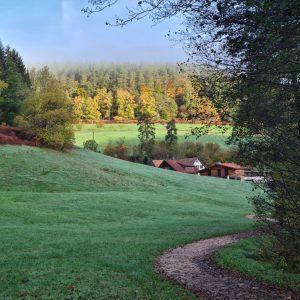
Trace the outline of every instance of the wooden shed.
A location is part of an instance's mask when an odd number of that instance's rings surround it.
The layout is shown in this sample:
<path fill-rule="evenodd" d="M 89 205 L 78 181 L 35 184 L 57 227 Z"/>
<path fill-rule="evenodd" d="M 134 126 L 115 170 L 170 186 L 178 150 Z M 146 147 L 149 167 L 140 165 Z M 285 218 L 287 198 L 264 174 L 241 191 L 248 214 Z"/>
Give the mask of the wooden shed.
<path fill-rule="evenodd" d="M 232 163 L 217 163 L 198 172 L 201 174 L 199 175 L 204 176 L 211 176 L 215 177 L 228 178 L 233 176 L 237 176 L 242 177 L 244 174 L 244 170 L 245 170 L 242 166 Z"/>

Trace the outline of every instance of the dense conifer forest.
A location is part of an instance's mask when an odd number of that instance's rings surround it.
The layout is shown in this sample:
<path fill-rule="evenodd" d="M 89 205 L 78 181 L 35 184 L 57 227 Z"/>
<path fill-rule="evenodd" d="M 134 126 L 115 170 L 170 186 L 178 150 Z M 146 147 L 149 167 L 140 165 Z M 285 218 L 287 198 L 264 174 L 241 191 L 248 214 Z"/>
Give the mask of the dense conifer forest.
<path fill-rule="evenodd" d="M 71 104 L 75 122 L 95 121 L 102 120 L 126 121 L 138 119 L 142 112 L 149 114 L 153 120 L 162 120 L 181 119 L 186 120 L 189 116 L 193 116 L 200 121 L 224 121 L 222 114 L 213 104 L 214 92 L 209 97 L 201 91 L 201 87 L 193 85 L 191 78 L 174 64 L 84 64 L 80 65 L 57 65 L 50 68 L 66 93 Z M 0 45 L 0 122 L 12 125 L 16 123 L 15 118 L 19 115 L 24 101 L 35 88 L 40 72 L 34 68 L 27 70 L 19 53 L 14 49 Z"/>
<path fill-rule="evenodd" d="M 175 118 L 180 118 L 185 119 L 194 111 L 196 107 L 201 110 L 197 115 L 203 121 L 209 119 L 219 120 L 219 114 L 209 98 L 200 95 L 200 90 L 195 89 L 188 75 L 184 73 L 179 73 L 179 68 L 172 64 L 90 64 L 92 65 L 56 66 L 51 68 L 57 77 L 64 85 L 70 97 L 73 99 L 75 115 L 77 120 L 92 120 L 107 119 L 111 120 L 124 121 L 138 118 L 141 110 L 147 109 L 154 119 L 160 119 L 169 120 Z"/>

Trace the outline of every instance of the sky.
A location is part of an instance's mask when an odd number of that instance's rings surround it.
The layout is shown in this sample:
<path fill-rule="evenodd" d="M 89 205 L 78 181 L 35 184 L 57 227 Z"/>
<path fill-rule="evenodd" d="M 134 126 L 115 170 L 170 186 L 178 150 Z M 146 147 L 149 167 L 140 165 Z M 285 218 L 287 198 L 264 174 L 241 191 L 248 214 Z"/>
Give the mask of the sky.
<path fill-rule="evenodd" d="M 134 22 L 122 28 L 106 26 L 104 22 L 113 20 L 115 15 L 122 15 L 126 10 L 126 5 L 135 4 L 137 0 L 120 0 L 120 5 L 92 15 L 89 18 L 80 10 L 88 5 L 88 0 L 0 0 L 0 39 L 4 45 L 9 45 L 18 50 L 27 66 L 38 66 L 47 64 L 73 62 L 78 63 L 95 62 L 183 62 L 187 57 L 180 44 L 173 43 L 165 36 L 170 29 L 174 31 L 179 28 L 181 20 L 177 18 L 163 22 L 154 26 L 149 19 Z"/>

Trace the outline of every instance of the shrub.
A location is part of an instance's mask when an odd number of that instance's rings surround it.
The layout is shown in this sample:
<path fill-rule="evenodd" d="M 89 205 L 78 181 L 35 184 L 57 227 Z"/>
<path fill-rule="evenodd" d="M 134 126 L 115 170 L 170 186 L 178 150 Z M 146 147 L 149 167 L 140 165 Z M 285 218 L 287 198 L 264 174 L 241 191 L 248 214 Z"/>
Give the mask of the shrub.
<path fill-rule="evenodd" d="M 98 146 L 97 142 L 93 139 L 89 140 L 88 140 L 83 143 L 84 148 L 95 152 L 99 152 L 98 150 Z"/>
<path fill-rule="evenodd" d="M 103 152 L 106 155 L 115 157 L 120 159 L 127 160 L 129 155 L 128 154 L 129 150 L 126 144 L 125 143 L 125 139 L 123 138 L 121 138 L 114 143 L 111 141 L 107 144 Z"/>
<path fill-rule="evenodd" d="M 36 74 L 34 90 L 25 101 L 22 110 L 22 114 L 15 119 L 21 127 L 27 131 L 32 132 L 38 140 L 40 140 L 44 146 L 60 150 L 71 147 L 74 141 L 74 136 L 72 123 L 73 119 L 71 101 L 61 84 L 49 72 L 48 68 L 44 68 Z"/>

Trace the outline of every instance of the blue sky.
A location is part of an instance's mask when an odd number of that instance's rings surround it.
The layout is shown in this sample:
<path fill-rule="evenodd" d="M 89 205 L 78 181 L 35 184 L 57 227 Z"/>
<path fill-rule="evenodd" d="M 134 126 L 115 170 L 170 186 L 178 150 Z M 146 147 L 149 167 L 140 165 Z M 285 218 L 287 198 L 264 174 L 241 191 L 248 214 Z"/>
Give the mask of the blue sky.
<path fill-rule="evenodd" d="M 120 5 L 100 13 L 95 14 L 88 18 L 81 12 L 81 8 L 88 6 L 88 0 L 0 0 L 0 39 L 4 45 L 9 44 L 18 50 L 27 65 L 43 65 L 48 63 L 75 62 L 182 62 L 186 57 L 180 44 L 175 45 L 165 37 L 169 29 L 176 30 L 180 24 L 180 19 L 168 20 L 155 26 L 147 19 L 130 24 L 122 28 L 105 26 L 105 22 L 113 20 L 114 15 L 124 13 L 126 5 L 135 4 L 137 0 L 121 0 Z"/>

